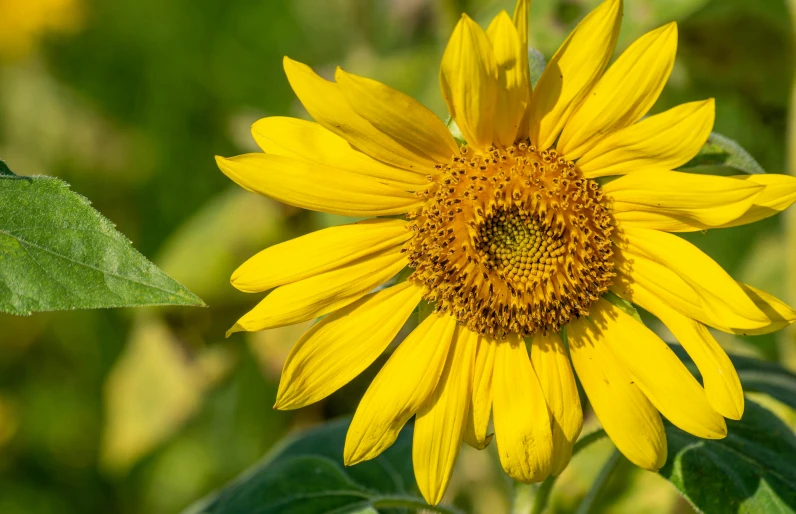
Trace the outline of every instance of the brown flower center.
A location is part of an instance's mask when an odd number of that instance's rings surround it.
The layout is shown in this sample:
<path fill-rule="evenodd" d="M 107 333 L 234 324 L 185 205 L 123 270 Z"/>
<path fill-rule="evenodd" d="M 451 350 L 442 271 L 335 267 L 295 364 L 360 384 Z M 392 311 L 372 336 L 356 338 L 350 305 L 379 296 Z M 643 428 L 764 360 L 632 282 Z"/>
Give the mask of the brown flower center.
<path fill-rule="evenodd" d="M 431 186 L 421 193 L 428 199 L 422 211 L 410 214 L 410 226 L 416 235 L 404 246 L 414 271 L 410 278 L 425 285 L 427 301 L 435 302 L 438 310 L 451 313 L 472 331 L 498 338 L 514 333 L 526 336 L 539 332 L 557 331 L 568 322 L 588 312 L 588 308 L 606 292 L 614 276 L 610 235 L 613 225 L 597 183 L 584 177 L 575 164 L 558 156 L 554 149 L 540 151 L 526 142 L 501 150 L 493 148 L 486 153 L 477 153 L 465 146 L 435 177 Z"/>

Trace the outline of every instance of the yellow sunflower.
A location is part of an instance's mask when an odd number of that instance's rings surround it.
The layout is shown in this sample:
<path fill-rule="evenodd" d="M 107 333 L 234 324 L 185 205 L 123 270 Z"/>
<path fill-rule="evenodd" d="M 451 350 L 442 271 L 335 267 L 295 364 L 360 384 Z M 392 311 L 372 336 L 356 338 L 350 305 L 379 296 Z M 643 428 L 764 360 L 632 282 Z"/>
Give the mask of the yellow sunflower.
<path fill-rule="evenodd" d="M 674 22 L 643 35 L 608 67 L 620 28 L 622 0 L 607 0 L 585 17 L 554 55 L 532 92 L 527 59 L 528 0 L 519 0 L 513 19 L 503 11 L 485 30 L 465 15 L 455 28 L 441 62 L 440 83 L 447 106 L 467 143 L 460 146 L 440 119 L 415 100 L 383 84 L 337 69 L 334 83 L 317 76 L 309 67 L 285 57 L 284 67 L 291 86 L 315 122 L 273 116 L 254 123 L 253 136 L 264 152 L 217 159 L 220 169 L 242 187 L 301 208 L 371 219 L 326 229 L 268 248 L 244 263 L 232 276 L 232 285 L 247 293 L 274 290 L 229 331 L 258 331 L 326 316 L 299 339 L 284 366 L 275 407 L 297 409 L 328 396 L 366 369 L 388 347 L 422 300 L 435 309 L 399 345 L 364 394 L 348 431 L 344 455 L 347 466 L 373 458 L 394 442 L 403 425 L 414 415 L 413 462 L 419 488 L 429 504 L 441 501 L 463 440 L 480 449 L 490 443 L 490 414 L 502 467 L 513 479 L 533 483 L 565 469 L 583 420 L 575 373 L 607 434 L 628 459 L 647 470 L 658 470 L 666 460 L 667 444 L 660 413 L 678 427 L 703 439 L 725 437 L 725 418 L 740 419 L 744 402 L 740 382 L 731 362 L 706 327 L 751 335 L 780 329 L 796 319 L 796 312 L 774 297 L 731 278 L 719 265 L 689 242 L 671 233 L 744 225 L 779 212 L 796 200 L 796 178 L 780 175 L 713 176 L 672 171 L 692 159 L 707 140 L 714 122 L 714 100 L 694 101 L 644 119 L 668 79 L 675 56 L 678 31 Z M 696 363 L 703 378 L 702 386 L 657 335 L 620 307 L 622 298 L 648 310 L 669 328 Z M 620 175 L 610 183 L 594 179 Z"/>

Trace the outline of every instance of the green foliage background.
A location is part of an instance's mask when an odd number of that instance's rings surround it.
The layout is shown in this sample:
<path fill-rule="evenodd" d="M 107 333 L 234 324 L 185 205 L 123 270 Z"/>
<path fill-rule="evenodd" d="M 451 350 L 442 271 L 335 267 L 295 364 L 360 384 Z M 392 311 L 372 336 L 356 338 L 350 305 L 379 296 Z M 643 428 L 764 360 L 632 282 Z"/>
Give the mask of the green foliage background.
<path fill-rule="evenodd" d="M 0 314 L 0 513 L 174 513 L 238 475 L 292 430 L 351 412 L 380 363 L 320 405 L 296 412 L 272 411 L 281 362 L 302 327 L 222 339 L 225 330 L 258 298 L 235 291 L 227 282 L 233 269 L 260 248 L 342 220 L 338 217 L 299 211 L 237 189 L 214 167 L 213 154 L 234 155 L 255 148 L 247 129 L 255 119 L 270 115 L 305 116 L 281 72 L 283 54 L 308 63 L 329 77 L 336 66 L 383 81 L 414 96 L 444 117 L 437 77 L 442 48 L 461 10 L 484 24 L 502 8 L 513 9 L 510 0 L 312 0 L 241 2 L 214 0 L 76 0 L 83 22 L 71 34 L 41 33 L 32 49 L 0 61 L 0 154 L 17 174 L 49 174 L 67 181 L 132 240 L 136 248 L 208 303 L 209 309 L 184 308 L 43 313 L 24 318 Z M 710 96 L 717 98 L 716 130 L 740 142 L 769 172 L 788 172 L 787 131 L 794 64 L 793 30 L 786 0 L 627 0 L 620 49 L 647 30 L 676 19 L 680 24 L 679 53 L 674 73 L 655 110 Z M 788 271 L 786 221 L 781 217 L 751 226 L 688 236 L 737 277 L 795 303 L 793 263 Z M 662 477 L 622 465 L 598 503 L 601 512 L 691 512 Z M 489 452 L 465 451 L 449 497 L 467 512 L 505 512 L 506 486 Z M 533 0 L 530 42 L 548 57 L 596 0 Z M 563 475 L 551 502 L 556 512 L 572 512 L 612 447 L 604 440 L 585 451 Z M 790 333 L 750 338 L 722 337 L 727 348 L 796 367 L 796 345 Z M 759 398 L 793 426 L 796 416 L 790 408 Z"/>

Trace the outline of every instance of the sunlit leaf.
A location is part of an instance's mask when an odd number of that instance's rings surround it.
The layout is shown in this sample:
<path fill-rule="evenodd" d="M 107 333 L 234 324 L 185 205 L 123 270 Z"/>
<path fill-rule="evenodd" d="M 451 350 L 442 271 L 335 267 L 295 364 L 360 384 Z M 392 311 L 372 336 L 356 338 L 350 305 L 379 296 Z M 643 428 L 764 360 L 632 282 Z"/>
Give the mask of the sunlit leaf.
<path fill-rule="evenodd" d="M 747 401 L 744 415 L 741 421 L 727 420 L 728 434 L 726 438 L 718 440 L 699 439 L 669 425 L 666 430 L 669 448 L 669 456 L 666 464 L 660 471 L 699 511 L 709 513 L 758 513 L 763 514 L 796 512 L 796 438 L 790 428 L 773 414 L 753 402 Z"/>
<path fill-rule="evenodd" d="M 537 48 L 529 48 L 528 52 L 529 68 L 532 87 L 535 87 L 543 72 L 546 66 L 546 61 L 542 53 Z"/>
<path fill-rule="evenodd" d="M 123 472 L 145 455 L 171 436 L 199 410 L 205 391 L 226 375 L 232 364 L 229 352 L 224 347 L 211 347 L 195 357 L 188 355 L 161 319 L 145 315 L 137 319 L 128 344 L 109 374 L 104 390 L 105 424 L 101 450 L 101 460 L 104 468 L 116 472 Z"/>
<path fill-rule="evenodd" d="M 0 311 L 22 316 L 38 311 L 154 305 L 203 305 L 202 300 L 168 276 L 135 250 L 127 239 L 83 197 L 71 191 L 66 183 L 50 176 L 24 177 L 13 175 L 4 164 L 0 169 Z"/>
<path fill-rule="evenodd" d="M 254 512 L 265 514 L 333 512 L 338 513 L 371 512 L 387 512 L 383 509 L 409 508 L 413 511 L 424 508 L 431 512 L 456 512 L 449 507 L 429 507 L 417 493 L 412 467 L 411 452 L 412 431 L 410 426 L 404 429 L 395 443 L 376 459 L 349 467 L 342 466 L 343 445 L 350 419 L 340 419 L 312 429 L 290 439 L 275 449 L 260 463 L 223 489 L 187 509 L 184 514 L 242 514 Z"/>

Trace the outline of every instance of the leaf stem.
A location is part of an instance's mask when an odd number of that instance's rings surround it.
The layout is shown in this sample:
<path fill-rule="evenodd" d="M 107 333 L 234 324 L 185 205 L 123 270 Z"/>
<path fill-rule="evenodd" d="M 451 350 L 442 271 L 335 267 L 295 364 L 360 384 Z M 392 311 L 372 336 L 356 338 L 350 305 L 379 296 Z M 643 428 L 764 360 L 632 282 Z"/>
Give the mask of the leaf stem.
<path fill-rule="evenodd" d="M 584 498 L 577 509 L 576 514 L 587 514 L 591 512 L 592 508 L 600 494 L 603 490 L 613 472 L 622 460 L 622 457 L 618 450 L 615 450 L 606 462 Z"/>
<path fill-rule="evenodd" d="M 542 514 L 547 506 L 553 486 L 557 480 L 556 476 L 550 475 L 540 486 L 535 497 L 532 514 Z M 572 457 L 594 442 L 601 439 L 607 435 L 603 429 L 599 429 L 586 435 L 576 442 L 573 448 Z"/>

